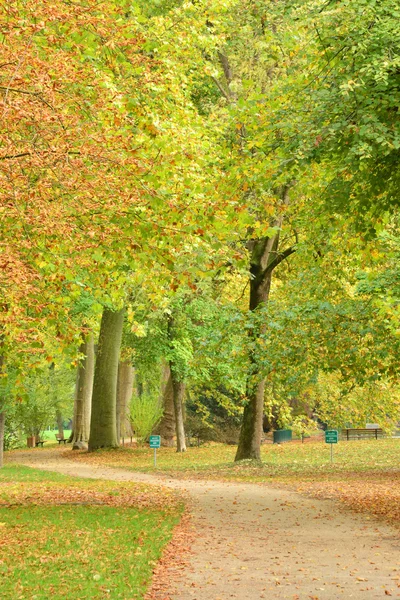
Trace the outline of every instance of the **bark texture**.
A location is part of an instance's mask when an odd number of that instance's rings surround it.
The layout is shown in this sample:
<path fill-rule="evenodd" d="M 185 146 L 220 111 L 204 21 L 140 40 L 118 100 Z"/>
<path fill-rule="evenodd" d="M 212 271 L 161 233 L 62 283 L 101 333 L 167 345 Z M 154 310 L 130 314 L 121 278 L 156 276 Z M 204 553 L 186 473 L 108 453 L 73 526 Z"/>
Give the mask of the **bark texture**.
<path fill-rule="evenodd" d="M 144 392 L 144 385 L 143 381 L 140 380 L 139 377 L 137 377 L 135 378 L 136 382 L 136 388 L 137 394 L 140 398 L 143 396 Z"/>
<path fill-rule="evenodd" d="M 4 467 L 3 466 L 4 442 L 5 415 L 4 408 L 5 399 L 0 397 L 0 468 Z M 4 366 L 4 356 L 0 353 L 0 374 L 2 373 Z M 2 345 L 2 338 L 0 335 L 0 350 Z"/>
<path fill-rule="evenodd" d="M 93 386 L 91 421 L 89 443 L 89 451 L 93 451 L 99 448 L 113 448 L 118 447 L 116 424 L 116 400 L 119 357 L 124 319 L 124 309 L 115 312 L 104 308 L 101 324 Z"/>
<path fill-rule="evenodd" d="M 252 351 L 250 354 L 250 370 L 246 384 L 246 396 L 247 402 L 244 409 L 243 418 L 240 433 L 238 449 L 235 460 L 250 459 L 260 460 L 260 452 L 263 430 L 264 398 L 265 380 L 260 375 L 256 360 Z M 250 294 L 249 307 L 251 311 L 255 310 L 263 303 L 267 302 L 269 295 L 272 275 L 272 271 L 265 280 L 261 282 L 257 277 L 253 276 L 250 282 Z M 253 248 L 252 265 L 252 272 L 256 272 L 256 267 L 255 262 L 259 248 Z M 248 334 L 254 339 L 258 337 L 263 330 L 253 331 Z M 258 240 L 255 245 L 261 246 Z"/>
<path fill-rule="evenodd" d="M 162 446 L 172 447 L 174 444 L 175 428 L 176 430 L 175 420 L 174 397 L 173 390 L 170 367 L 167 363 L 164 367 L 161 388 L 161 396 L 160 401 L 163 408 L 163 415 L 157 429 L 157 433 L 161 436 Z"/>
<path fill-rule="evenodd" d="M 0 412 L 0 468 L 4 467 L 3 466 L 4 443 L 4 439 L 5 419 L 5 412 L 1 411 L 3 412 Z"/>
<path fill-rule="evenodd" d="M 186 444 L 184 422 L 184 413 L 183 406 L 185 394 L 185 383 L 181 373 L 178 372 L 177 366 L 174 360 L 170 359 L 169 363 L 172 388 L 174 410 L 177 452 L 186 452 Z M 174 349 L 173 343 L 178 331 L 176 319 L 173 315 L 170 315 L 167 324 L 168 339 L 172 352 Z"/>
<path fill-rule="evenodd" d="M 250 351 L 250 368 L 246 386 L 246 402 L 240 434 L 238 447 L 235 460 L 252 459 L 260 460 L 260 452 L 263 429 L 264 399 L 265 380 L 260 372 L 256 356 Z M 250 243 L 251 254 L 250 265 L 250 290 L 249 307 L 250 311 L 256 311 L 259 307 L 268 302 L 270 291 L 273 271 L 282 261 L 295 251 L 295 247 L 289 247 L 283 251 L 279 252 L 279 230 L 276 235 L 255 240 Z M 266 328 L 262 326 L 249 332 L 251 339 L 256 341 Z M 288 188 L 284 187 L 282 194 L 282 203 L 283 207 L 288 204 Z M 273 223 L 273 227 L 281 228 L 283 220 L 283 210 L 282 215 Z"/>
<path fill-rule="evenodd" d="M 116 412 L 117 440 L 133 437 L 133 432 L 130 419 L 130 403 L 132 398 L 134 381 L 134 369 L 130 362 L 120 361 L 118 369 L 117 397 Z"/>
<path fill-rule="evenodd" d="M 89 438 L 93 384 L 95 359 L 94 342 L 93 334 L 90 334 L 82 343 L 79 349 L 80 354 L 84 355 L 78 366 L 75 394 L 73 426 L 72 434 L 70 439 L 73 449 L 87 448 Z"/>
<path fill-rule="evenodd" d="M 186 444 L 184 422 L 184 415 L 183 406 L 185 394 L 185 383 L 177 379 L 173 372 L 173 368 L 171 368 L 171 377 L 173 393 L 173 399 L 175 416 L 176 426 L 176 438 L 177 452 L 186 452 Z"/>
<path fill-rule="evenodd" d="M 162 404 L 165 391 L 167 386 L 170 379 L 170 367 L 168 362 L 164 361 L 163 362 L 161 371 L 160 386 L 160 403 Z"/>
<path fill-rule="evenodd" d="M 61 412 L 58 408 L 56 411 L 56 417 L 57 423 L 58 433 L 62 438 L 63 436 L 64 431 L 63 422 L 63 417 Z"/>

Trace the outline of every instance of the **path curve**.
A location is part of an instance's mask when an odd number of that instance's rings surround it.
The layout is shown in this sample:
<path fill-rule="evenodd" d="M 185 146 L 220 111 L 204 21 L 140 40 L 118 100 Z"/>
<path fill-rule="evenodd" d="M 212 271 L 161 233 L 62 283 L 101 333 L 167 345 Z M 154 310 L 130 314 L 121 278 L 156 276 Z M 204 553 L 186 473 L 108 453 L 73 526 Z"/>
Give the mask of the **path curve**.
<path fill-rule="evenodd" d="M 355 515 L 334 502 L 314 499 L 289 491 L 262 485 L 208 481 L 180 480 L 129 471 L 74 462 L 62 457 L 59 452 L 43 450 L 19 453 L 9 457 L 13 462 L 74 476 L 121 481 L 139 481 L 166 486 L 188 492 L 190 497 L 196 534 L 187 566 L 178 582 L 171 582 L 170 589 L 162 590 L 162 598 L 174 600 L 257 600 L 265 598 L 269 600 L 334 600 L 344 598 L 369 600 L 377 598 L 400 597 L 400 546 L 399 531 L 364 515 Z"/>

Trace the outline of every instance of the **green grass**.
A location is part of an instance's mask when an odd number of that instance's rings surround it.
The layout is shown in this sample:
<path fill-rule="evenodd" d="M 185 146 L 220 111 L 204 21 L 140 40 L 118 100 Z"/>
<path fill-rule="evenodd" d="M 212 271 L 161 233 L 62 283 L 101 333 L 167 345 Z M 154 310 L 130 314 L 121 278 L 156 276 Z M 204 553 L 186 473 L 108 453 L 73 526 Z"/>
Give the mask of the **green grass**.
<path fill-rule="evenodd" d="M 42 472 L 27 467 L 7 466 L 0 470 L 0 595 L 3 600 L 46 600 L 50 598 L 57 600 L 67 597 L 83 600 L 102 599 L 141 599 L 146 591 L 154 566 L 180 517 L 182 507 L 177 501 L 167 497 L 163 498 L 163 493 L 139 484 L 81 480 L 52 473 Z"/>
<path fill-rule="evenodd" d="M 51 431 L 45 430 L 42 435 L 42 439 L 47 440 L 50 442 L 57 443 L 58 445 L 58 441 L 56 439 L 56 435 L 58 434 L 58 430 L 53 430 Z M 71 433 L 71 430 L 64 430 L 64 438 L 68 439 Z"/>
<path fill-rule="evenodd" d="M 66 483 L 70 482 L 70 478 L 64 475 L 53 472 L 42 471 L 20 465 L 5 465 L 0 471 L 0 483 L 9 483 L 7 484 L 22 482 L 30 482 L 33 484 L 36 482 L 59 482 Z"/>
<path fill-rule="evenodd" d="M 325 476 L 329 474 L 399 470 L 400 466 L 400 439 L 380 439 L 382 440 L 341 441 L 334 446 L 334 464 L 330 464 L 330 446 L 323 441 L 312 441 L 304 443 L 293 442 L 280 445 L 267 444 L 262 447 L 262 464 L 249 461 L 234 464 L 235 447 L 217 444 L 208 446 L 188 448 L 187 453 L 177 454 L 174 449 L 162 448 L 157 451 L 157 468 L 153 468 L 153 452 L 148 448 L 121 448 L 116 451 L 102 451 L 93 455 L 81 454 L 77 459 L 98 464 L 107 464 L 139 471 L 151 471 L 188 476 L 262 481 L 268 478 L 303 477 Z"/>

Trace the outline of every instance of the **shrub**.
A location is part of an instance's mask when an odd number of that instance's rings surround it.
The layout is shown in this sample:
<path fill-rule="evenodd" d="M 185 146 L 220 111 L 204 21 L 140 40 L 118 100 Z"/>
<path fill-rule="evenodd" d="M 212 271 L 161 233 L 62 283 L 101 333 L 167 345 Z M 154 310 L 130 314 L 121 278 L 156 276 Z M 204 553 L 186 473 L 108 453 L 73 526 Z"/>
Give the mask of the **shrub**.
<path fill-rule="evenodd" d="M 135 396 L 132 398 L 130 412 L 130 417 L 133 429 L 140 443 L 144 443 L 149 437 L 155 427 L 161 419 L 163 411 L 159 401 L 158 395 L 145 393 L 140 396 Z"/>

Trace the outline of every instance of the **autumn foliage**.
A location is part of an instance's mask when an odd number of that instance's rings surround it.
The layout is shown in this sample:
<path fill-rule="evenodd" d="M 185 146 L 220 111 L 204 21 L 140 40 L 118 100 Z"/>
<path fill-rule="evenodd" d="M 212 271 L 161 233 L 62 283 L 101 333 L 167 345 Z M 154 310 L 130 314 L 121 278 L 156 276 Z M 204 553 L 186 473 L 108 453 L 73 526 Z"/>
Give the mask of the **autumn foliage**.
<path fill-rule="evenodd" d="M 143 165 L 137 157 L 135 135 L 142 112 L 141 98 L 145 85 L 151 78 L 148 59 L 139 51 L 144 40 L 125 22 L 123 6 L 91 2 L 77 5 L 58 2 L 13 2 L 3 7 L 4 17 L 2 26 L 0 99 L 2 115 L 2 128 L 0 134 L 0 175 L 2 191 L 1 220 L 5 237 L 2 241 L 0 283 L 7 291 L 7 303 L 2 314 L 5 322 L 20 319 L 25 296 L 29 296 L 31 315 L 49 309 L 49 299 L 70 290 L 75 276 L 90 267 L 94 250 L 100 245 L 111 243 L 124 227 L 116 221 L 146 203 L 140 199 L 135 178 Z M 57 302 L 53 312 L 63 311 L 62 302 Z"/>

